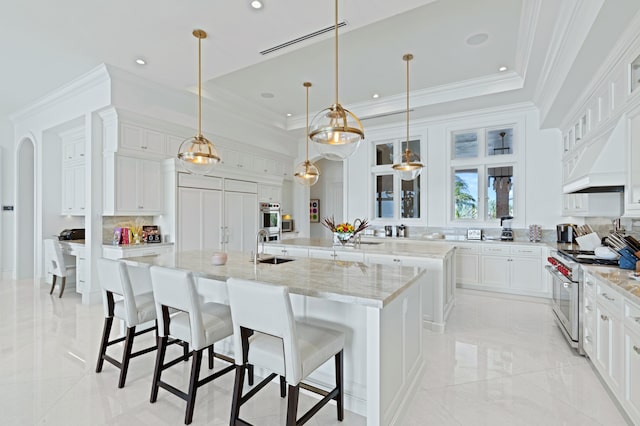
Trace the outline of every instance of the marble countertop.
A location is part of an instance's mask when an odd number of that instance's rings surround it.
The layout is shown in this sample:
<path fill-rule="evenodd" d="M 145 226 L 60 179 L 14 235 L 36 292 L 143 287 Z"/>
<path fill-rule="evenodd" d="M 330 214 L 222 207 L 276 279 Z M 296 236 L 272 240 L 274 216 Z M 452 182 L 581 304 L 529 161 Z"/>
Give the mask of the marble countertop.
<path fill-rule="evenodd" d="M 636 304 L 640 305 L 640 281 L 631 278 L 634 271 L 615 267 L 611 267 L 590 265 L 580 265 L 586 270 L 609 283 L 613 288 L 628 299 Z"/>
<path fill-rule="evenodd" d="M 231 277 L 235 278 L 259 281 L 288 287 L 291 293 L 321 298 L 351 304 L 382 308 L 393 300 L 424 273 L 423 268 L 389 265 L 378 265 L 355 262 L 301 258 L 297 258 L 293 261 L 275 265 L 262 263 L 254 266 L 249 255 L 238 252 L 229 252 L 226 265 L 216 266 L 211 264 L 212 251 L 197 251 L 175 252 L 157 256 L 135 257 L 124 259 L 133 264 L 141 263 L 188 270 L 193 272 L 198 276 L 224 281 Z"/>

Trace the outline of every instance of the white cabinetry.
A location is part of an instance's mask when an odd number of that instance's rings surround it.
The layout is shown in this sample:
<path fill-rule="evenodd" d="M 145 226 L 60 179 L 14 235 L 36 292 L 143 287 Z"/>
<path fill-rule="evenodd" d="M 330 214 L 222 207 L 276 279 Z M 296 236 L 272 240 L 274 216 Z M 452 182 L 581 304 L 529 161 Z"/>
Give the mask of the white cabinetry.
<path fill-rule="evenodd" d="M 135 151 L 147 154 L 151 153 L 161 155 L 161 156 L 165 154 L 165 145 L 166 137 L 164 133 L 127 123 L 122 123 L 120 126 L 120 141 L 119 148 L 129 150 Z"/>
<path fill-rule="evenodd" d="M 258 202 L 282 202 L 282 187 L 276 185 L 258 184 Z"/>
<path fill-rule="evenodd" d="M 625 190 L 625 216 L 632 217 L 640 217 L 640 109 L 639 109 L 630 114 L 629 123 L 629 132 L 627 144 L 628 153 L 627 158 L 627 184 Z"/>
<path fill-rule="evenodd" d="M 223 242 L 223 232 L 222 190 L 217 190 L 179 187 L 178 192 L 178 202 L 177 207 L 178 221 L 177 242 L 179 251 L 194 250 L 221 249 Z"/>
<path fill-rule="evenodd" d="M 62 142 L 62 167 L 61 192 L 62 196 L 61 201 L 61 214 L 66 215 L 78 215 L 83 216 L 85 213 L 85 194 L 86 188 L 85 183 L 86 179 L 85 172 L 85 147 L 84 128 L 77 128 L 60 134 Z"/>
<path fill-rule="evenodd" d="M 623 337 L 622 321 L 623 297 L 613 289 L 601 281 L 597 281 L 596 306 L 596 356 L 594 360 L 607 383 L 616 395 L 622 390 L 622 376 L 623 368 L 622 361 Z"/>
<path fill-rule="evenodd" d="M 315 249 L 309 248 L 309 257 L 314 258 L 332 260 L 351 261 L 360 262 L 364 262 L 364 252 L 354 252 L 341 250 L 329 249 Z"/>
<path fill-rule="evenodd" d="M 588 217 L 599 216 L 620 216 L 623 212 L 623 201 L 621 193 L 577 193 L 573 194 L 563 194 L 563 216 L 584 216 Z"/>
<path fill-rule="evenodd" d="M 232 251 L 242 251 L 247 253 L 254 249 L 258 227 L 258 205 L 256 193 L 229 192 L 225 191 L 224 195 L 225 241 L 225 249 Z"/>
<path fill-rule="evenodd" d="M 104 215 L 157 215 L 162 214 L 163 206 L 163 196 L 164 190 L 162 168 L 162 162 L 131 157 L 106 152 L 104 159 Z"/>
<path fill-rule="evenodd" d="M 296 247 L 282 246 L 278 245 L 266 244 L 264 251 L 265 253 L 277 256 L 296 257 L 309 257 L 309 248 Z"/>
<path fill-rule="evenodd" d="M 467 245 L 456 245 L 456 277 L 457 283 L 476 285 L 479 283 L 480 273 L 480 259 L 479 252 L 480 246 L 477 244 L 471 244 Z"/>
<path fill-rule="evenodd" d="M 627 379 L 624 389 L 623 396 L 624 400 L 623 405 L 625 405 L 630 416 L 635 422 L 640 424 L 640 307 L 625 300 L 624 313 L 624 366 L 623 377 Z"/>
<path fill-rule="evenodd" d="M 150 244 L 146 244 L 123 246 L 116 245 L 112 246 L 103 245 L 103 257 L 116 260 L 119 259 L 144 256 L 156 256 L 172 252 L 174 247 L 173 244 L 164 243 Z"/>
<path fill-rule="evenodd" d="M 458 276 L 458 283 L 463 287 L 525 295 L 549 297 L 548 281 L 543 278 L 543 249 L 539 246 L 496 243 L 494 244 L 482 244 L 479 249 L 480 267 L 480 282 L 473 282 L 477 269 L 474 269 L 475 257 L 472 249 L 462 249 L 458 255 L 462 264 L 457 267 L 458 273 L 463 275 L 463 281 Z"/>

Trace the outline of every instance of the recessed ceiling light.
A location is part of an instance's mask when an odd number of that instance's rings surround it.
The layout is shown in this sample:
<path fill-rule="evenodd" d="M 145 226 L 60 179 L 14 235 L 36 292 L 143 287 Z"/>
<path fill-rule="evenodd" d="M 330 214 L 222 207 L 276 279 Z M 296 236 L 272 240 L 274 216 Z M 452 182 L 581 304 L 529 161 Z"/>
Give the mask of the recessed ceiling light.
<path fill-rule="evenodd" d="M 138 58 L 135 60 L 136 64 L 141 65 L 145 65 L 146 63 L 146 61 L 142 58 Z"/>
<path fill-rule="evenodd" d="M 480 45 L 484 43 L 488 40 L 488 36 L 489 37 L 487 33 L 480 33 L 473 35 L 469 36 L 466 40 L 466 43 L 471 46 L 476 46 Z"/>
<path fill-rule="evenodd" d="M 262 92 L 260 96 L 263 98 L 268 99 L 274 98 L 276 96 L 272 93 L 268 92 L 264 92 L 263 94 Z"/>
<path fill-rule="evenodd" d="M 257 0 L 252 0 L 250 4 L 252 8 L 257 9 L 261 9 L 263 5 L 261 1 Z"/>
<path fill-rule="evenodd" d="M 380 95 L 378 93 L 374 93 L 372 96 L 373 99 L 375 99 L 379 98 Z"/>
<path fill-rule="evenodd" d="M 501 66 L 499 69 L 500 72 L 503 72 L 507 70 L 508 68 L 505 66 Z"/>
<path fill-rule="evenodd" d="M 287 113 L 286 115 L 287 117 L 291 117 L 293 115 L 291 113 Z"/>

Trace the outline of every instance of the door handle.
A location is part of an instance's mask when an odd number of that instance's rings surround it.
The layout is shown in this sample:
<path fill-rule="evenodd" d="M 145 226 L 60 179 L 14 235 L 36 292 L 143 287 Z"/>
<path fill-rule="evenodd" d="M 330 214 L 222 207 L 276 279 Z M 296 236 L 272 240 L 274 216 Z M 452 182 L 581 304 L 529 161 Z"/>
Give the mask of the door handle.
<path fill-rule="evenodd" d="M 606 300 L 613 301 L 616 299 L 614 298 L 609 297 L 607 293 L 601 293 L 601 294 Z"/>
<path fill-rule="evenodd" d="M 636 353 L 640 355 L 640 347 L 634 345 L 633 348 Z"/>
<path fill-rule="evenodd" d="M 601 314 L 600 316 L 603 321 L 607 321 L 609 320 L 608 316 Z"/>

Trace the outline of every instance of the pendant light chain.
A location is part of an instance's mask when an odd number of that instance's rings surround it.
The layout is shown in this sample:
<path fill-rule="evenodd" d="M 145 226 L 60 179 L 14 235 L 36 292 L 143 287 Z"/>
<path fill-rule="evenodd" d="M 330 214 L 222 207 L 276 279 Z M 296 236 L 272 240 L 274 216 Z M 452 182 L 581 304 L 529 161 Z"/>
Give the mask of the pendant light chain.
<path fill-rule="evenodd" d="M 201 46 L 202 36 L 197 34 L 198 40 L 198 136 L 202 137 L 202 127 L 201 123 L 202 119 L 202 104 L 201 83 L 201 67 L 202 69 L 201 60 Z"/>
<path fill-rule="evenodd" d="M 409 149 L 409 117 L 410 113 L 409 106 L 409 62 L 412 58 L 412 55 L 405 55 L 406 61 L 406 90 L 407 94 L 406 101 L 406 110 L 407 108 L 406 117 L 406 133 L 407 155 L 406 162 L 409 162 L 409 157 L 408 153 Z"/>
<path fill-rule="evenodd" d="M 307 167 L 308 167 L 309 159 L 309 120 L 308 122 L 309 114 L 309 88 L 312 84 L 310 82 L 306 82 L 302 85 L 304 85 L 306 89 L 306 131 L 305 135 L 306 147 L 306 156 L 305 158 L 307 163 Z"/>
<path fill-rule="evenodd" d="M 339 91 L 338 90 L 338 84 L 339 86 L 338 79 L 339 60 L 338 49 L 338 0 L 335 0 L 335 104 L 337 105 L 339 104 L 338 95 Z"/>

